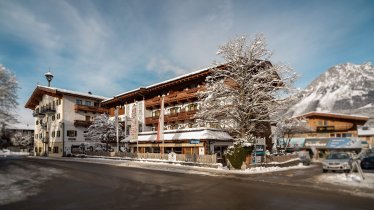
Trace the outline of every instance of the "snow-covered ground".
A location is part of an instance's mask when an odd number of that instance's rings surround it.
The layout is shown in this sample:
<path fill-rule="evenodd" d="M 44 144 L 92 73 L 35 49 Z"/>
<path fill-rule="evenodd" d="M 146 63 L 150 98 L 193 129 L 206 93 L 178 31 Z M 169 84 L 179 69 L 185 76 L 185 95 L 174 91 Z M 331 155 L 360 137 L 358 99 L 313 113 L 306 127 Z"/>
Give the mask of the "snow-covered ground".
<path fill-rule="evenodd" d="M 37 194 L 40 191 L 39 186 L 44 182 L 50 179 L 52 176 L 57 175 L 61 176 L 62 171 L 53 168 L 41 167 L 36 168 L 30 167 L 23 168 L 18 165 L 10 165 L 4 170 L 0 167 L 0 206 L 5 204 L 23 200 L 30 196 Z"/>
<path fill-rule="evenodd" d="M 0 150 L 0 157 L 15 156 L 27 156 L 30 154 L 26 152 L 13 152 L 7 149 L 3 149 L 5 150 Z"/>
<path fill-rule="evenodd" d="M 317 177 L 316 178 L 317 181 L 321 183 L 325 183 L 330 184 L 341 186 L 345 186 L 350 188 L 349 193 L 355 194 L 358 195 L 362 195 L 368 197 L 374 198 L 374 193 L 372 192 L 374 189 L 374 173 L 364 173 L 364 178 L 363 180 L 359 173 L 348 173 L 350 174 L 342 173 L 328 173 L 326 174 L 322 174 Z M 368 190 L 370 191 L 370 193 L 363 193 Z"/>

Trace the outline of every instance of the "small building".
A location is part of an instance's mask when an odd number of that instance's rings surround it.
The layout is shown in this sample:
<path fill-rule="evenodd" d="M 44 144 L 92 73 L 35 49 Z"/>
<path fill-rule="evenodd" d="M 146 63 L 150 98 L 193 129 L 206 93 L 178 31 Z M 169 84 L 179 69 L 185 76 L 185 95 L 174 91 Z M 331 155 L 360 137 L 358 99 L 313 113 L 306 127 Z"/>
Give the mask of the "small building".
<path fill-rule="evenodd" d="M 362 148 L 362 144 L 358 132 L 358 127 L 363 125 L 367 122 L 369 118 L 365 116 L 349 115 L 335 113 L 317 112 L 310 112 L 305 114 L 294 117 L 300 119 L 305 119 L 308 128 L 306 132 L 298 133 L 294 133 L 288 147 L 294 150 L 307 150 L 317 158 L 322 158 L 331 151 L 341 151 L 360 152 Z"/>
<path fill-rule="evenodd" d="M 34 135 L 34 126 L 30 126 L 28 123 L 27 125 L 21 124 L 10 124 L 5 127 L 6 136 L 8 136 L 10 140 L 13 135 L 17 133 L 21 133 L 23 137 L 24 136 L 31 136 L 32 141 L 33 141 Z M 11 147 L 10 149 L 13 151 L 17 151 L 21 150 L 25 152 L 29 152 L 29 148 L 25 147 L 24 148 L 16 147 Z M 4 142 L 9 145 L 10 145 L 10 142 Z"/>
<path fill-rule="evenodd" d="M 368 126 L 364 126 L 358 129 L 358 135 L 362 142 L 363 146 L 363 148 L 371 149 L 374 148 L 374 128 L 366 127 Z"/>

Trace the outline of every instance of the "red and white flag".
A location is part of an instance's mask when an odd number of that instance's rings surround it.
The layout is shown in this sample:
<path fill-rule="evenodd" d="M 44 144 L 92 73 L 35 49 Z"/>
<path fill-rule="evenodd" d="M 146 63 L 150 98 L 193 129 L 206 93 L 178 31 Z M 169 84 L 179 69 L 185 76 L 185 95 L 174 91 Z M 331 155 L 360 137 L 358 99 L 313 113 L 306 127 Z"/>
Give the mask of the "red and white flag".
<path fill-rule="evenodd" d="M 160 112 L 158 125 L 157 136 L 157 140 L 158 142 L 162 140 L 163 143 L 164 141 L 164 96 L 162 96 Z M 162 149 L 162 154 L 163 152 L 163 147 Z"/>

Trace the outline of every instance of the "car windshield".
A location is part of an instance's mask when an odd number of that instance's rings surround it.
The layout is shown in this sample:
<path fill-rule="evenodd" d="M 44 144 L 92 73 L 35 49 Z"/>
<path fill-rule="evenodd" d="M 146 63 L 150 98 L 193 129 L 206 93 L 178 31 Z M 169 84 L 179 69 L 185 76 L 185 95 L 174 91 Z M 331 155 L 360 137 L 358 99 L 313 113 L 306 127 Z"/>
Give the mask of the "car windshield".
<path fill-rule="evenodd" d="M 349 159 L 349 155 L 345 153 L 332 153 L 334 154 L 330 154 L 327 158 L 328 159 Z"/>

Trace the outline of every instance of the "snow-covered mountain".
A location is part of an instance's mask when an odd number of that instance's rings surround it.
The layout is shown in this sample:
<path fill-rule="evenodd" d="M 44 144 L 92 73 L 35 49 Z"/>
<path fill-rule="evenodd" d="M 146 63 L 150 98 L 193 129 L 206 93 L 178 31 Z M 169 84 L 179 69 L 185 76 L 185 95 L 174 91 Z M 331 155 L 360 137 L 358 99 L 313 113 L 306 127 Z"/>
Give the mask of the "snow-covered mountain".
<path fill-rule="evenodd" d="M 297 103 L 288 110 L 289 114 L 294 115 L 298 115 L 312 111 L 333 112 L 337 113 L 356 114 L 367 116 L 374 119 L 374 69 L 372 63 L 366 63 L 359 65 L 348 63 L 345 64 L 337 65 L 329 69 L 310 84 L 299 94 L 299 99 Z"/>

